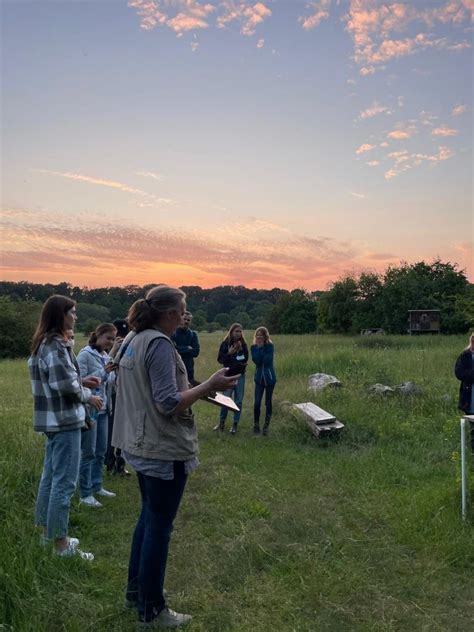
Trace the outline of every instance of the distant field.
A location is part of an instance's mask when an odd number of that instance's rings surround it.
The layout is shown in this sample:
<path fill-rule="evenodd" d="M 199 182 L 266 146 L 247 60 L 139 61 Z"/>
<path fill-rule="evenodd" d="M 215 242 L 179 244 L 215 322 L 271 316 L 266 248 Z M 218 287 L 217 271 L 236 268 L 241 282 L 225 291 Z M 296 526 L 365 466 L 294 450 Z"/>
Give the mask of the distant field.
<path fill-rule="evenodd" d="M 249 367 L 244 410 L 238 435 L 212 433 L 218 409 L 204 403 L 194 406 L 200 429 L 201 467 L 190 477 L 172 540 L 167 580 L 171 607 L 194 615 L 190 632 L 438 631 L 474 630 L 474 558 L 472 509 L 465 525 L 460 520 L 458 381 L 453 376 L 453 362 L 467 341 L 464 337 L 361 337 L 309 336 L 274 336 L 278 381 L 275 400 L 315 401 L 347 425 L 338 443 L 319 443 L 302 423 L 275 411 L 269 438 L 252 437 L 253 367 Z M 37 632 L 134 631 L 136 614 L 122 609 L 130 540 L 139 505 L 135 480 L 107 479 L 107 486 L 118 493 L 99 510 L 79 508 L 75 497 L 70 529 L 97 558 L 92 564 L 56 559 L 40 547 L 33 524 L 33 507 L 43 459 L 43 438 L 32 432 L 30 388 L 25 360 L 0 362 L 0 431 L 2 439 L 0 478 L 2 536 L 0 542 L 0 629 Z M 381 400 L 367 396 L 367 387 L 378 381 L 392 386 L 411 379 L 424 388 L 422 397 Z M 215 359 L 222 333 L 200 334 L 202 352 L 196 368 L 196 379 L 203 379 L 217 367 Z M 307 375 L 316 372 L 329 372 L 343 381 L 343 388 L 314 397 L 307 392 Z M 470 496 L 474 501 L 474 477 L 471 469 Z"/>

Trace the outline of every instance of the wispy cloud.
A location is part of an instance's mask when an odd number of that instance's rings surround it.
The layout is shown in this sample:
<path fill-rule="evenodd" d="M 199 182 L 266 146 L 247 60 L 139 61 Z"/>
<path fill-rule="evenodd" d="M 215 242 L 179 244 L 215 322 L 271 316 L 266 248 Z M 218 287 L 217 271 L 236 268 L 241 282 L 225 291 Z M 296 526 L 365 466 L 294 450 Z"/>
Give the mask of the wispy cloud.
<path fill-rule="evenodd" d="M 367 195 L 366 194 L 350 191 L 349 190 L 350 195 L 358 199 L 366 199 L 367 197 Z"/>
<path fill-rule="evenodd" d="M 451 114 L 453 116 L 458 116 L 466 112 L 468 109 L 466 105 L 458 105 L 454 107 L 453 108 Z M 473 4 L 474 2 L 474 0 L 473 0 Z"/>
<path fill-rule="evenodd" d="M 355 242 L 321 237 L 301 236 L 284 227 L 261 218 L 247 218 L 212 234 L 205 230 L 178 231 L 136 228 L 124 221 L 118 229 L 116 223 L 100 220 L 101 231 L 97 230 L 98 218 L 89 216 L 70 223 L 63 215 L 10 209 L 10 214 L 5 214 L 2 229 L 8 248 L 4 248 L 0 270 L 4 278 L 9 278 L 56 281 L 65 279 L 73 283 L 92 286 L 139 284 L 166 282 L 178 285 L 198 284 L 205 287 L 224 284 L 242 284 L 248 287 L 285 287 L 291 289 L 302 285 L 312 289 L 324 287 L 327 282 L 335 279 L 348 269 L 363 265 L 364 248 Z M 229 232 L 240 235 L 238 241 L 229 243 Z"/>
<path fill-rule="evenodd" d="M 377 160 L 372 160 L 374 161 L 369 161 L 366 163 L 368 166 L 375 167 L 379 165 L 381 163 Z"/>
<path fill-rule="evenodd" d="M 120 182 L 71 172 L 62 172 L 40 169 L 35 170 L 39 173 L 56 176 L 73 180 L 115 189 L 125 192 L 137 195 L 144 196 L 148 195 L 145 191 L 132 187 Z"/>
<path fill-rule="evenodd" d="M 424 8 L 417 3 L 412 4 L 397 2 L 391 4 L 378 2 L 374 0 L 350 0 L 349 8 L 345 17 L 346 29 L 352 37 L 354 45 L 354 61 L 365 70 L 362 75 L 372 74 L 376 67 L 398 58 L 407 56 L 428 49 L 451 50 L 462 50 L 472 45 L 467 41 L 452 41 L 444 37 L 436 37 L 432 32 L 438 24 L 450 24 L 454 26 L 461 26 L 471 18 L 472 0 L 448 0 L 442 7 Z M 427 29 L 411 37 L 400 38 L 392 36 L 405 30 L 412 24 Z"/>
<path fill-rule="evenodd" d="M 137 174 L 136 175 L 147 178 L 151 178 L 155 180 L 159 181 L 163 180 L 163 175 L 160 173 L 149 171 L 139 171 L 135 173 Z"/>
<path fill-rule="evenodd" d="M 435 128 L 431 131 L 431 135 L 435 137 L 448 137 L 455 136 L 459 133 L 457 129 L 451 128 L 450 128 L 446 125 L 442 125 L 442 126 Z"/>
<path fill-rule="evenodd" d="M 233 0 L 223 0 L 219 6 L 224 11 L 217 17 L 217 27 L 224 28 L 231 22 L 236 21 L 241 24 L 240 33 L 246 36 L 250 36 L 255 34 L 257 26 L 261 24 L 264 20 L 272 15 L 272 11 L 262 2 L 256 2 L 254 5 L 247 1 L 243 1 L 237 2 Z"/>
<path fill-rule="evenodd" d="M 419 119 L 420 123 L 425 126 L 434 126 L 439 117 L 433 113 L 428 111 L 424 110 L 420 112 Z"/>
<path fill-rule="evenodd" d="M 423 164 L 427 164 L 434 166 L 452 157 L 454 153 L 452 150 L 445 146 L 439 146 L 437 154 L 415 153 L 411 153 L 406 150 L 402 150 L 389 153 L 387 157 L 393 160 L 393 166 L 384 173 L 385 179 L 389 180 L 398 176 L 402 173 L 415 167 L 418 167 Z"/>
<path fill-rule="evenodd" d="M 256 47 L 260 49 L 264 47 L 264 42 L 265 42 L 264 38 L 262 38 L 257 41 Z"/>
<path fill-rule="evenodd" d="M 140 19 L 140 26 L 145 30 L 151 30 L 158 26 L 166 26 L 171 29 L 180 37 L 184 32 L 199 29 L 209 28 L 208 17 L 215 11 L 216 7 L 209 3 L 202 3 L 195 0 L 128 0 L 128 6 L 135 9 Z"/>
<path fill-rule="evenodd" d="M 167 205 L 175 202 L 170 198 L 160 197 L 142 190 L 117 181 L 110 180 L 87 175 L 70 172 L 63 172 L 39 169 L 35 172 L 65 178 L 75 181 L 118 190 L 138 197 L 137 205 L 142 208 L 149 207 L 155 207 L 158 205 Z M 154 174 L 150 175 L 150 172 L 144 172 L 140 175 L 147 173 L 148 177 L 155 177 L 159 174 Z"/>
<path fill-rule="evenodd" d="M 393 140 L 401 140 L 410 138 L 411 135 L 409 131 L 403 130 L 393 130 L 387 134 L 387 138 L 389 138 Z"/>
<path fill-rule="evenodd" d="M 360 119 L 364 119 L 371 118 L 379 114 L 385 113 L 390 115 L 391 111 L 387 106 L 383 106 L 376 101 L 374 101 L 371 106 L 364 110 L 360 112 L 359 117 Z"/>
<path fill-rule="evenodd" d="M 373 150 L 376 146 L 372 144 L 366 143 L 364 143 L 359 146 L 355 151 L 356 154 L 359 155 L 367 152 Z"/>
<path fill-rule="evenodd" d="M 319 26 L 321 22 L 329 17 L 329 9 L 331 4 L 331 0 L 315 0 L 306 3 L 306 9 L 311 13 L 305 16 L 301 16 L 297 19 L 302 25 L 303 29 L 310 30 Z"/>

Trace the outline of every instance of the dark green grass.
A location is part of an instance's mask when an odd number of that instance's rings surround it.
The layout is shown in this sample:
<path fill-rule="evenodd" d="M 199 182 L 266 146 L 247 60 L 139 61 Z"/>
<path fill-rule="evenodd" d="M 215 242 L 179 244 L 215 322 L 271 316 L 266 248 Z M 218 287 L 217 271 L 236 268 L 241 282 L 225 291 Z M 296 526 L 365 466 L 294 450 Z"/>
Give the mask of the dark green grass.
<path fill-rule="evenodd" d="M 276 400 L 313 401 L 337 415 L 347 426 L 339 441 L 317 442 L 302 422 L 276 410 L 268 439 L 252 436 L 251 405 L 253 385 L 249 375 L 240 432 L 235 436 L 212 432 L 218 409 L 201 402 L 194 407 L 200 428 L 201 466 L 190 478 L 173 534 L 167 580 L 171 606 L 194 615 L 191 632 L 238 631 L 469 630 L 474 628 L 472 510 L 465 525 L 460 520 L 458 413 L 456 409 L 457 382 L 452 375 L 453 361 L 466 341 L 458 338 L 385 338 L 376 345 L 357 338 L 304 336 L 275 336 L 278 382 L 275 394 Z M 25 361 L 0 363 L 1 426 L 2 446 L 0 465 L 2 539 L 0 545 L 0 619 L 4 628 L 19 631 L 127 631 L 135 629 L 135 613 L 123 610 L 123 595 L 131 534 L 138 511 L 138 494 L 135 479 L 107 478 L 107 486 L 118 494 L 116 499 L 105 499 L 104 508 L 96 511 L 79 507 L 74 499 L 70 529 L 97 558 L 92 564 L 57 559 L 40 547 L 33 524 L 33 507 L 43 459 L 43 439 L 31 431 L 31 401 Z M 367 386 L 377 381 L 392 385 L 412 379 L 424 389 L 417 398 L 376 399 L 367 395 Z M 214 368 L 220 334 L 201 335 L 202 353 L 197 366 L 197 378 L 204 379 Z M 324 370 L 342 380 L 343 388 L 316 396 L 307 392 L 307 375 Z"/>

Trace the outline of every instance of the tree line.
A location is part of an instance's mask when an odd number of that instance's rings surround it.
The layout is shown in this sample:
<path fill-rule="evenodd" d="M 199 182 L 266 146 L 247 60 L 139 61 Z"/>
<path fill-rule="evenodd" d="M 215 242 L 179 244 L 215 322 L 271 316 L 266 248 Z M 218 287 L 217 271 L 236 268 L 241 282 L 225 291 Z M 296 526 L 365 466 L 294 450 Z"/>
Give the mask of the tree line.
<path fill-rule="evenodd" d="M 276 288 L 269 290 L 250 289 L 243 286 L 223 286 L 207 289 L 196 286 L 183 286 L 189 309 L 193 312 L 194 328 L 200 331 L 226 330 L 232 322 L 240 322 L 245 329 L 252 329 L 265 324 L 272 333 L 294 334 L 315 333 L 357 333 L 362 329 L 380 327 L 388 333 L 401 334 L 407 331 L 408 309 L 439 309 L 441 314 L 441 331 L 446 334 L 463 333 L 474 327 L 474 285 L 469 283 L 465 273 L 456 265 L 436 259 L 431 263 L 421 262 L 388 267 L 383 273 L 363 272 L 358 275 L 348 275 L 330 284 L 326 291 L 309 292 L 303 289 L 287 290 Z M 131 304 L 155 285 L 94 288 L 74 286 L 66 282 L 51 284 L 0 281 L 0 357 L 13 357 L 27 355 L 32 334 L 43 302 L 53 294 L 62 294 L 73 298 L 78 304 L 78 329 L 85 333 L 92 331 L 98 323 L 125 317 Z"/>

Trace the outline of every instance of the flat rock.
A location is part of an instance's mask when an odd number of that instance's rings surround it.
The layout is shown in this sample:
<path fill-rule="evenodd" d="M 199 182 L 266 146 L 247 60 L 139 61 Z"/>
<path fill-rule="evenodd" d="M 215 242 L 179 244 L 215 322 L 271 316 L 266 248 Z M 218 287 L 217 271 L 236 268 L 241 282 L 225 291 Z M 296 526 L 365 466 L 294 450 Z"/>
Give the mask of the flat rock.
<path fill-rule="evenodd" d="M 395 385 L 395 390 L 400 393 L 404 395 L 420 395 L 422 392 L 422 388 L 415 384 L 414 382 L 408 381 L 409 382 L 404 382 L 396 386 Z"/>
<path fill-rule="evenodd" d="M 385 396 L 395 393 L 394 389 L 386 385 L 384 385 L 380 383 L 377 383 L 371 386 L 370 386 L 368 390 L 370 394 L 380 396 Z"/>
<path fill-rule="evenodd" d="M 330 387 L 337 388 L 342 386 L 342 383 L 334 376 L 322 373 L 316 373 L 309 376 L 308 381 L 308 389 L 315 392 L 320 391 L 330 386 Z"/>

